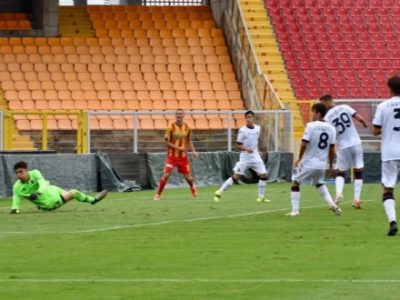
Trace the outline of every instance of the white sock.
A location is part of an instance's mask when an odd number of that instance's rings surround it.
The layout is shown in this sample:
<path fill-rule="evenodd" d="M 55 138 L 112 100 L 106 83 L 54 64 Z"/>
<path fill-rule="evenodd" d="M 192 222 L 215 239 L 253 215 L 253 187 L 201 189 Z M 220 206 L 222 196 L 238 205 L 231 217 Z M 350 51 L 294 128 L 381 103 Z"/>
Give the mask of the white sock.
<path fill-rule="evenodd" d="M 389 223 L 393 221 L 396 221 L 396 219 L 395 203 L 394 199 L 388 199 L 383 202 L 383 203 L 385 210 Z"/>
<path fill-rule="evenodd" d="M 327 185 L 322 185 L 317 188 L 320 194 L 326 202 L 327 203 L 329 207 L 336 206 L 333 201 L 328 189 L 326 186 Z"/>
<path fill-rule="evenodd" d="M 356 201 L 360 201 L 360 197 L 363 183 L 363 180 L 361 179 L 355 179 L 354 182 L 354 198 Z"/>
<path fill-rule="evenodd" d="M 300 192 L 296 191 L 292 191 L 291 194 L 291 200 L 292 208 L 292 212 L 299 212 L 300 196 Z"/>
<path fill-rule="evenodd" d="M 264 197 L 266 188 L 266 180 L 263 180 L 259 179 L 258 184 L 258 196 L 262 198 Z"/>
<path fill-rule="evenodd" d="M 219 190 L 221 192 L 225 191 L 225 190 L 233 184 L 233 180 L 232 177 L 229 177 L 222 185 Z"/>
<path fill-rule="evenodd" d="M 336 197 L 337 196 L 343 195 L 343 192 L 345 181 L 344 177 L 340 176 L 337 176 L 335 180 L 336 193 Z"/>

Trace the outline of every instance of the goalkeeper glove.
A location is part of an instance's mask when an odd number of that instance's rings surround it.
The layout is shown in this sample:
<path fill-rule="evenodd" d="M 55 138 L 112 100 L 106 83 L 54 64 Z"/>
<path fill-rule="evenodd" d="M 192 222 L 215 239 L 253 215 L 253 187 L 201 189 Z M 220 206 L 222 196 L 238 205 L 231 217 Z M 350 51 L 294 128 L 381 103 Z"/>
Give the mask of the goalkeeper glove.
<path fill-rule="evenodd" d="M 19 214 L 19 212 L 20 214 L 19 209 L 12 209 L 10 212 L 10 214 Z"/>
<path fill-rule="evenodd" d="M 34 193 L 31 193 L 29 197 L 28 198 L 28 199 L 33 201 L 34 200 L 38 199 L 39 194 L 36 192 L 32 192 Z"/>

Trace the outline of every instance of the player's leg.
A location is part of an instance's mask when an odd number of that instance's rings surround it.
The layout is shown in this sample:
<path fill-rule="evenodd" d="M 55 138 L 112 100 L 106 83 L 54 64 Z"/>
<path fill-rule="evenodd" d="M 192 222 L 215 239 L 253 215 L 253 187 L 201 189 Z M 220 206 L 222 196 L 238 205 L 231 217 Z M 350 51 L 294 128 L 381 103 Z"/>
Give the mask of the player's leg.
<path fill-rule="evenodd" d="M 183 175 L 190 188 L 191 192 L 193 197 L 197 197 L 198 194 L 196 186 L 195 186 L 193 178 L 191 174 L 190 164 L 188 159 L 186 156 L 185 158 L 181 158 L 177 161 L 176 165 L 179 173 Z"/>
<path fill-rule="evenodd" d="M 336 193 L 335 199 L 335 203 L 338 204 L 343 200 L 343 192 L 345 181 L 345 171 L 342 171 L 338 169 L 336 171 L 335 185 Z"/>
<path fill-rule="evenodd" d="M 342 149 L 337 152 L 336 170 L 335 186 L 336 190 L 335 203 L 337 204 L 341 201 L 343 200 L 343 192 L 345 181 L 345 171 L 349 170 L 348 161 L 349 161 L 348 154 L 348 149 Z"/>
<path fill-rule="evenodd" d="M 354 180 L 354 194 L 353 201 L 352 203 L 354 208 L 359 209 L 361 209 L 361 194 L 363 182 L 363 176 L 362 174 L 364 166 L 363 157 L 363 150 L 361 145 L 353 147 L 352 148 L 352 162 L 354 169 L 353 168 Z"/>
<path fill-rule="evenodd" d="M 159 183 L 157 191 L 154 197 L 154 200 L 158 201 L 161 199 L 161 195 L 165 187 L 172 172 L 173 168 L 173 166 L 167 164 L 161 177 L 159 181 Z"/>
<path fill-rule="evenodd" d="M 233 169 L 234 173 L 231 177 L 228 178 L 214 194 L 214 200 L 215 202 L 219 202 L 223 192 L 235 183 L 238 184 L 239 182 L 240 176 L 244 174 L 245 171 L 248 167 L 246 162 L 244 161 L 239 160 L 235 165 Z"/>
<path fill-rule="evenodd" d="M 187 173 L 183 174 L 185 179 L 187 182 L 189 186 L 193 197 L 197 197 L 198 194 L 197 189 L 194 183 L 193 178 L 191 175 L 190 171 L 189 173 Z"/>
<path fill-rule="evenodd" d="M 291 191 L 291 195 L 290 197 L 292 209 L 290 213 L 286 214 L 288 216 L 294 217 L 299 215 L 300 213 L 299 209 L 300 205 L 300 195 L 301 197 L 300 188 L 300 184 L 305 180 L 309 178 L 309 171 L 308 169 L 298 168 L 294 168 L 291 180 L 292 180 Z"/>
<path fill-rule="evenodd" d="M 361 209 L 361 198 L 360 200 L 363 182 L 363 178 L 362 175 L 363 169 L 358 169 L 354 168 L 353 170 L 354 178 L 354 194 L 353 199 L 352 206 L 357 209 Z"/>
<path fill-rule="evenodd" d="M 287 216 L 289 216 L 294 217 L 299 216 L 300 212 L 299 210 L 300 204 L 300 182 L 294 180 L 292 181 L 291 190 L 291 197 L 290 197 L 292 209 L 290 213 L 287 214 Z"/>
<path fill-rule="evenodd" d="M 267 183 L 268 176 L 267 173 L 265 173 L 259 175 L 258 188 L 258 196 L 256 201 L 259 202 L 271 202 L 271 200 L 267 199 L 265 196 L 266 187 Z"/>
<path fill-rule="evenodd" d="M 72 200 L 76 200 L 80 202 L 84 202 L 92 204 L 96 204 L 107 196 L 108 192 L 107 190 L 104 190 L 99 193 L 93 197 L 93 196 L 88 195 L 77 190 L 71 190 L 67 191 L 63 191 L 61 194 L 62 200 L 63 198 L 64 203 L 68 202 Z"/>
<path fill-rule="evenodd" d="M 235 172 L 232 176 L 228 178 L 214 194 L 214 200 L 215 202 L 219 202 L 223 192 L 235 183 L 235 184 L 239 184 L 239 180 L 241 175 L 244 175 Z"/>
<path fill-rule="evenodd" d="M 382 164 L 382 183 L 384 187 L 383 190 L 383 197 L 382 195 L 383 204 L 389 223 L 389 230 L 387 235 L 392 236 L 396 235 L 398 230 L 397 225 L 397 220 L 395 208 L 394 188 L 396 184 L 398 174 L 400 167 L 397 161 L 383 161 Z"/>
<path fill-rule="evenodd" d="M 331 196 L 327 187 L 324 182 L 325 174 L 325 170 L 313 170 L 313 173 L 312 178 L 313 184 L 317 189 L 321 196 L 328 205 L 331 210 L 337 215 L 341 215 L 341 210 L 334 202 Z"/>
<path fill-rule="evenodd" d="M 268 175 L 264 162 L 260 159 L 261 160 L 254 162 L 251 166 L 250 164 L 250 168 L 256 172 L 259 178 L 258 183 L 258 196 L 256 201 L 259 202 L 271 202 L 270 200 L 266 199 L 265 194 L 266 187 L 267 183 Z"/>
<path fill-rule="evenodd" d="M 161 199 L 161 195 L 165 187 L 172 172 L 175 165 L 175 161 L 174 158 L 168 156 L 166 160 L 165 165 L 162 176 L 161 177 L 159 181 L 158 188 L 156 193 L 154 197 L 154 200 L 158 201 Z"/>

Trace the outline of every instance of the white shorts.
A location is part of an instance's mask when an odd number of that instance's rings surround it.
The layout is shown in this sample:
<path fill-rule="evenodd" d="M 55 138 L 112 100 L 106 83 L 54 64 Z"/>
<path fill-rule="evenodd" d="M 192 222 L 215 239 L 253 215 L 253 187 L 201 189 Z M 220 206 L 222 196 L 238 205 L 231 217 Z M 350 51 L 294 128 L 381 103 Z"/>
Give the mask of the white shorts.
<path fill-rule="evenodd" d="M 396 185 L 398 181 L 398 175 L 400 171 L 400 160 L 393 160 L 389 161 L 383 161 L 382 164 L 382 180 L 381 178 L 382 184 L 386 187 L 391 188 L 395 188 Z"/>
<path fill-rule="evenodd" d="M 301 167 L 293 169 L 292 180 L 298 182 L 299 184 L 309 180 L 311 180 L 312 185 L 323 184 L 324 184 L 325 174 L 326 170 L 320 169 L 312 169 L 302 168 Z"/>
<path fill-rule="evenodd" d="M 236 174 L 243 175 L 245 171 L 249 168 L 256 172 L 259 175 L 263 174 L 267 174 L 267 172 L 264 161 L 263 162 L 260 158 L 259 160 L 254 160 L 250 161 L 240 160 L 236 163 L 233 169 L 233 170 Z"/>
<path fill-rule="evenodd" d="M 358 145 L 339 150 L 337 153 L 336 169 L 340 171 L 346 171 L 352 168 L 360 169 L 364 167 L 363 155 L 363 151 L 361 143 L 360 145 Z"/>

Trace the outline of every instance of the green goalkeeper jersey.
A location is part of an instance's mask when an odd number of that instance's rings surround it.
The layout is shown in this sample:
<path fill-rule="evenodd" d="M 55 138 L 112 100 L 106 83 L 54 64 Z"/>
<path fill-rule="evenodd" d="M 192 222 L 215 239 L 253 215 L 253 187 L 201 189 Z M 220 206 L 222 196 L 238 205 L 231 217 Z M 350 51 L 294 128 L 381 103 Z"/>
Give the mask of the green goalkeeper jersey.
<path fill-rule="evenodd" d="M 39 207 L 45 207 L 48 202 L 48 194 L 53 191 L 53 186 L 50 185 L 49 181 L 45 180 L 39 170 L 32 170 L 28 172 L 29 174 L 29 179 L 26 183 L 19 180 L 16 181 L 13 187 L 13 200 L 12 209 L 20 209 L 20 203 L 22 198 L 28 199 L 31 193 L 35 192 L 39 194 L 39 196 L 36 200 L 30 201 L 34 204 Z M 58 189 L 60 188 L 54 187 Z"/>

